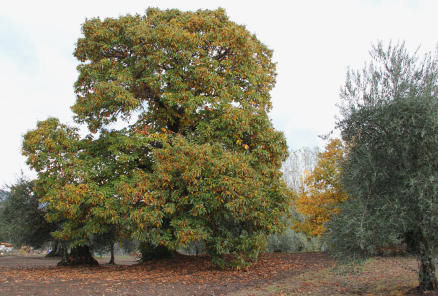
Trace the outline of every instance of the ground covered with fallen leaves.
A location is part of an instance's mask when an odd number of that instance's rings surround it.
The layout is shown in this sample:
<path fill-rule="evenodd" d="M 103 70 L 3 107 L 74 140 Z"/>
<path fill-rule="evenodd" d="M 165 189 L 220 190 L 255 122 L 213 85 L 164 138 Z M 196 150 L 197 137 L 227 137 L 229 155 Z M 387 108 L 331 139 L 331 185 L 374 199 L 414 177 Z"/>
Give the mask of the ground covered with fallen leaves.
<path fill-rule="evenodd" d="M 138 264 L 131 258 L 117 259 L 119 265 L 113 266 L 102 264 L 97 267 L 56 267 L 57 259 L 50 259 L 42 257 L 22 257 L 16 256 L 0 257 L 0 295 L 146 295 L 233 295 L 237 296 L 250 295 L 397 295 L 419 295 L 415 289 L 418 284 L 415 259 L 402 257 L 392 258 L 377 258 L 371 259 L 361 266 L 336 266 L 335 262 L 327 255 L 322 253 L 298 253 L 292 254 L 274 253 L 261 255 L 258 262 L 246 270 L 219 270 L 210 263 L 209 258 L 179 255 L 174 258 Z M 100 263 L 106 262 L 100 259 Z"/>

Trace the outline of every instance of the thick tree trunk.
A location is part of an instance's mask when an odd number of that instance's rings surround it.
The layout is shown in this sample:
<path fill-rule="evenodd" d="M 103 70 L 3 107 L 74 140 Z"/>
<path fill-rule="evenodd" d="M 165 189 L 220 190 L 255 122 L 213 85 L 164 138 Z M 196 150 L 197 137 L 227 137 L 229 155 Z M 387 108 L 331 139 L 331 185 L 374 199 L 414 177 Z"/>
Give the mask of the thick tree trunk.
<path fill-rule="evenodd" d="M 114 244 L 112 241 L 110 244 L 110 252 L 111 256 L 110 260 L 108 264 L 114 265 L 115 263 L 114 248 Z"/>
<path fill-rule="evenodd" d="M 436 276 L 435 270 L 435 266 L 433 260 L 430 250 L 428 242 L 423 236 L 419 244 L 418 252 L 420 264 L 419 271 L 419 284 L 420 282 L 419 288 L 423 291 L 438 290 L 438 282 Z"/>
<path fill-rule="evenodd" d="M 69 256 L 64 260 L 64 258 L 60 263 L 59 261 L 58 266 L 62 265 L 63 266 L 87 265 L 98 265 L 98 262 L 92 256 L 90 250 L 88 246 L 77 246 L 79 247 L 72 248 Z"/>

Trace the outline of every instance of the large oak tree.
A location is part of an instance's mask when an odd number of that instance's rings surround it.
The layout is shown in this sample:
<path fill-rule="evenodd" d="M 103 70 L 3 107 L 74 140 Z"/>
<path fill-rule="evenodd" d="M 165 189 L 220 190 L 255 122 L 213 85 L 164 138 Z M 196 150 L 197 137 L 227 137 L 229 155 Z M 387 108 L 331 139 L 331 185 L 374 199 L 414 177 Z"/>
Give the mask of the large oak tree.
<path fill-rule="evenodd" d="M 146 15 L 125 16 L 105 19 L 88 19 L 82 26 L 83 37 L 78 40 L 74 54 L 79 60 L 79 77 L 75 84 L 77 100 L 73 107 L 76 122 L 87 126 L 91 134 L 81 139 L 73 129 L 53 119 L 39 123 L 39 127 L 25 136 L 24 150 L 29 164 L 39 172 L 39 181 L 45 192 L 45 201 L 51 205 L 54 218 L 65 219 L 63 230 L 56 234 L 83 246 L 91 236 L 118 229 L 118 233 L 129 233 L 147 245 L 175 250 L 193 241 L 203 241 L 216 264 L 243 266 L 256 259 L 266 240 L 266 235 L 283 229 L 281 218 L 288 210 L 289 193 L 281 177 L 280 166 L 287 156 L 286 142 L 282 133 L 274 130 L 267 114 L 271 108 L 270 92 L 275 83 L 275 65 L 272 61 L 272 52 L 242 26 L 230 21 L 223 10 L 187 12 L 172 10 L 147 9 Z"/>

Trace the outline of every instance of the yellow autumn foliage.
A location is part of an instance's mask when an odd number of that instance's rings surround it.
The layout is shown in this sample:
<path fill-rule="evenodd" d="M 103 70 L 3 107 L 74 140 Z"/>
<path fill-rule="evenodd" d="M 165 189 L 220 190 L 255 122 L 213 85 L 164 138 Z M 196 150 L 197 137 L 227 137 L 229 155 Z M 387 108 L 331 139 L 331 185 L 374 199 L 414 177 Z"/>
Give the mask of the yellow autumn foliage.
<path fill-rule="evenodd" d="M 340 164 L 345 152 L 342 142 L 338 139 L 332 139 L 324 149 L 326 150 L 318 155 L 318 161 L 316 167 L 309 173 L 305 171 L 304 180 L 294 202 L 295 208 L 298 214 L 302 216 L 301 220 L 295 219 L 292 229 L 310 236 L 320 236 L 324 233 L 326 229 L 324 225 L 331 219 L 332 215 L 337 214 L 339 210 L 339 205 L 347 199 L 347 195 L 344 191 L 340 180 L 341 170 Z"/>

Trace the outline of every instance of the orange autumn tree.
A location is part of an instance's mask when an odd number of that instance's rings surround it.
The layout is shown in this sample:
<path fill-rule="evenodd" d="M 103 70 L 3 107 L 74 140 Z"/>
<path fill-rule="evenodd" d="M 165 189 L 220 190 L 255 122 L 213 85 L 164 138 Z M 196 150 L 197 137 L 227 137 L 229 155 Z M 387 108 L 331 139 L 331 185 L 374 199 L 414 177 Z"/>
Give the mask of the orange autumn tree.
<path fill-rule="evenodd" d="M 309 236 L 321 236 L 326 230 L 324 224 L 330 220 L 333 214 L 337 214 L 339 210 L 339 205 L 347 199 L 347 195 L 343 189 L 340 179 L 341 171 L 340 162 L 343 158 L 345 151 L 342 142 L 338 139 L 332 139 L 325 148 L 325 151 L 319 154 L 317 164 L 313 170 L 309 173 L 305 172 L 304 181 L 294 202 L 297 213 L 301 215 L 301 219 L 295 219 L 293 227 L 294 230 L 304 233 Z"/>

